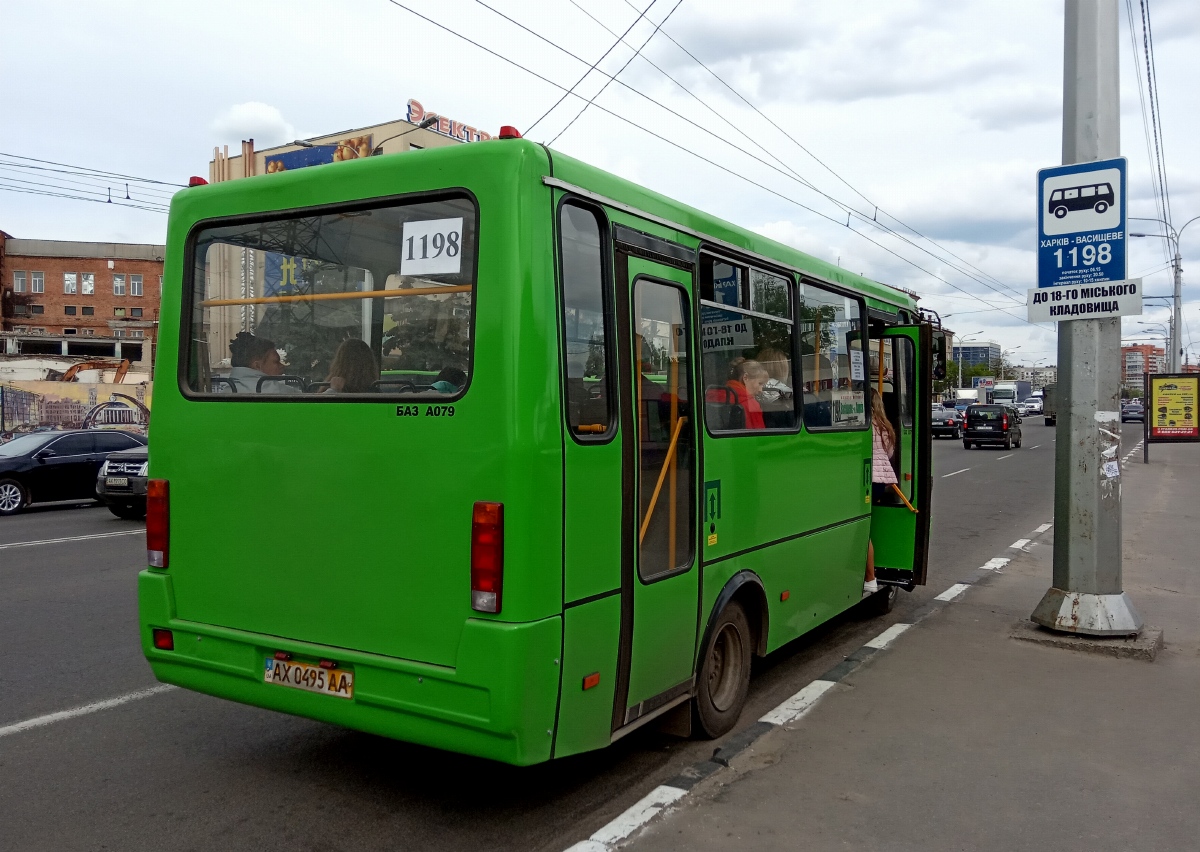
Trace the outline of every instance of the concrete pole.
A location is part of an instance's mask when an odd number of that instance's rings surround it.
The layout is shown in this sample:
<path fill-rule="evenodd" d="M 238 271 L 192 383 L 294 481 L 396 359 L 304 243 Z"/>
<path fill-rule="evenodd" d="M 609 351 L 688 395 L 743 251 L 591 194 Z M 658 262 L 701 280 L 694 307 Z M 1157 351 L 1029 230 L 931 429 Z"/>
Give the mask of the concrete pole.
<path fill-rule="evenodd" d="M 1055 527 L 1053 583 L 1031 616 L 1033 622 L 1058 631 L 1103 636 L 1138 634 L 1143 622 L 1122 587 L 1121 480 L 1106 463 L 1119 464 L 1120 318 L 1059 322 L 1058 327 L 1058 408 L 1055 469 Z M 1065 0 L 1063 159 L 1064 165 L 1118 157 L 1120 152 L 1118 18 L 1118 0 Z"/>

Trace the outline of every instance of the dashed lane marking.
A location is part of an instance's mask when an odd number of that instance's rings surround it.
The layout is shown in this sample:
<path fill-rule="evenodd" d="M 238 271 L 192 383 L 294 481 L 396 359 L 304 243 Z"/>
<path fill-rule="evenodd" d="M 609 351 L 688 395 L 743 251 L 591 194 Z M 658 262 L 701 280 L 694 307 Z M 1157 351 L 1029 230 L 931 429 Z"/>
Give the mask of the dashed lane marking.
<path fill-rule="evenodd" d="M 952 586 L 942 593 L 935 597 L 935 600 L 948 602 L 954 600 L 960 596 L 971 587 L 969 584 L 958 583 Z"/>
<path fill-rule="evenodd" d="M 1034 445 L 1030 447 L 1028 448 L 1030 449 L 1036 449 L 1040 448 L 1041 445 Z"/>
<path fill-rule="evenodd" d="M 1034 532 L 1038 534 L 1044 533 L 1051 529 L 1053 525 L 1052 523 L 1045 523 L 1036 528 Z"/>
<path fill-rule="evenodd" d="M 836 684 L 832 681 L 818 679 L 810 683 L 793 696 L 762 717 L 759 721 L 775 725 L 783 725 L 797 720 L 809 712 L 824 693 Z"/>
<path fill-rule="evenodd" d="M 131 702 L 146 698 L 176 689 L 173 685 L 162 684 L 114 698 L 100 701 L 67 710 L 36 717 L 0 728 L 0 737 L 18 733 L 113 708 Z"/>
<path fill-rule="evenodd" d="M 948 474 L 943 475 L 942 478 L 947 478 L 970 470 L 970 468 L 963 468 L 965 469 L 958 470 Z"/>
<path fill-rule="evenodd" d="M 873 648 L 877 650 L 882 650 L 887 648 L 896 638 L 909 629 L 913 625 L 905 623 L 899 623 L 889 626 L 883 633 L 866 643 L 863 647 Z"/>
<path fill-rule="evenodd" d="M 688 793 L 683 789 L 667 785 L 660 785 L 638 802 L 592 835 L 589 839 L 577 843 L 569 848 L 566 852 L 607 852 L 658 815 Z"/>
<path fill-rule="evenodd" d="M 1012 457 L 1013 454 L 1010 453 L 1010 454 L 999 457 L 995 460 L 997 461 Z"/>
<path fill-rule="evenodd" d="M 0 544 L 0 550 L 63 543 L 83 541 L 131 535 L 141 535 L 145 533 L 145 529 L 136 529 L 113 532 L 79 536 L 74 536 L 43 540 L 28 541 Z"/>
<path fill-rule="evenodd" d="M 1010 549 L 1022 549 L 1029 545 L 1031 540 L 1030 539 L 1022 538 L 1010 545 Z"/>
<path fill-rule="evenodd" d="M 1001 569 L 1011 561 L 1009 558 L 993 558 L 982 566 L 980 566 L 982 570 L 988 570 L 997 571 Z"/>

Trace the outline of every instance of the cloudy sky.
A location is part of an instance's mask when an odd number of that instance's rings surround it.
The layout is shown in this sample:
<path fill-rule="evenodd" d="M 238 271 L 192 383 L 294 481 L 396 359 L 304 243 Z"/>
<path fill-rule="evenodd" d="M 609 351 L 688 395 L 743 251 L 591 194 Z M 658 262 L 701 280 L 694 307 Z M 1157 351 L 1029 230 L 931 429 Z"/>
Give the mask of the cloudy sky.
<path fill-rule="evenodd" d="M 556 148 L 857 272 L 916 291 L 961 335 L 999 341 L 1019 363 L 1055 362 L 1055 330 L 1025 322 L 1025 289 L 1035 284 L 1035 174 L 1061 159 L 1062 0 L 952 3 L 916 0 L 868 2 L 656 0 L 643 20 L 626 0 L 240 0 L 185 4 L 93 0 L 87 3 L 6 4 L 0 74 L 5 90 L 0 136 L 0 185 L 44 191 L 65 175 L 12 168 L 11 154 L 170 182 L 206 174 L 213 147 L 253 137 L 258 147 L 402 117 L 410 97 L 432 110 L 493 132 L 506 123 L 527 132 L 563 91 L 448 32 L 453 30 L 567 88 L 617 40 L 605 27 L 644 49 L 645 61 L 619 45 L 599 65 L 621 82 L 593 73 L 576 90 L 597 104 L 573 121 L 584 101 L 569 97 L 527 134 Z M 1200 213 L 1200 179 L 1195 162 L 1200 128 L 1200 14 L 1193 0 L 1145 0 L 1151 10 L 1166 165 L 1175 226 Z M 0 190 L 0 228 L 18 237 L 162 242 L 166 217 L 159 212 Z M 1144 69 L 1140 0 L 1133 0 L 1135 53 L 1121 0 L 1122 153 L 1129 158 L 1131 215 L 1156 217 L 1136 67 Z M 1184 231 L 1185 342 L 1200 360 L 1200 228 Z M 1170 293 L 1164 239 L 1132 239 L 1128 275 L 1144 277 L 1149 293 Z M 858 218 L 845 227 L 847 206 L 885 223 L 904 240 Z M 171 189 L 165 186 L 130 199 L 164 200 Z M 1144 337 L 1147 328 L 1128 318 L 1126 337 Z M 1142 321 L 1165 321 L 1164 307 L 1149 309 Z M 497 11 L 527 26 L 544 40 L 503 19 Z M 124 201 L 124 186 L 114 182 L 114 199 Z"/>

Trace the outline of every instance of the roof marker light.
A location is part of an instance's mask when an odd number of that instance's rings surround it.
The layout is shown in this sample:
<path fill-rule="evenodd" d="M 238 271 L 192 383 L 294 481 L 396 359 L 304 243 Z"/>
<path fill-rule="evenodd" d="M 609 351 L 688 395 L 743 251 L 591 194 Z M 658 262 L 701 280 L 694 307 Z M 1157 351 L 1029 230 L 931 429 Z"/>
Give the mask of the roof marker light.
<path fill-rule="evenodd" d="M 523 138 L 521 134 L 514 126 L 505 125 L 500 128 L 499 135 L 500 139 Z"/>
<path fill-rule="evenodd" d="M 203 178 L 199 176 L 192 176 L 189 178 L 188 185 L 190 187 L 194 187 L 206 185 L 208 184 L 208 181 Z"/>

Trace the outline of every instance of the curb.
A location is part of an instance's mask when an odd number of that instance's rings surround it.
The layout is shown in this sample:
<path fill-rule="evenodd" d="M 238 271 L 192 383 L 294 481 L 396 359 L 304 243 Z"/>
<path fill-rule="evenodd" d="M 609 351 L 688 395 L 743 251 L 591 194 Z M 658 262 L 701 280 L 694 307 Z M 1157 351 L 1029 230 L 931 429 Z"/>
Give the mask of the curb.
<path fill-rule="evenodd" d="M 885 650 L 904 632 L 962 597 L 971 587 L 984 583 L 1011 562 L 1011 557 L 997 557 L 992 559 L 915 611 L 909 622 L 893 624 L 848 656 L 843 661 L 812 681 L 749 727 L 735 734 L 715 750 L 711 758 L 692 765 L 652 791 L 588 838 L 572 845 L 564 852 L 613 852 L 656 818 L 669 812 L 701 782 L 728 768 L 731 760 L 747 750 L 766 734 L 799 720 L 814 708 L 824 694 L 880 652 Z M 1053 527 L 1047 522 L 1010 547 L 1025 552 L 1035 539 Z"/>

